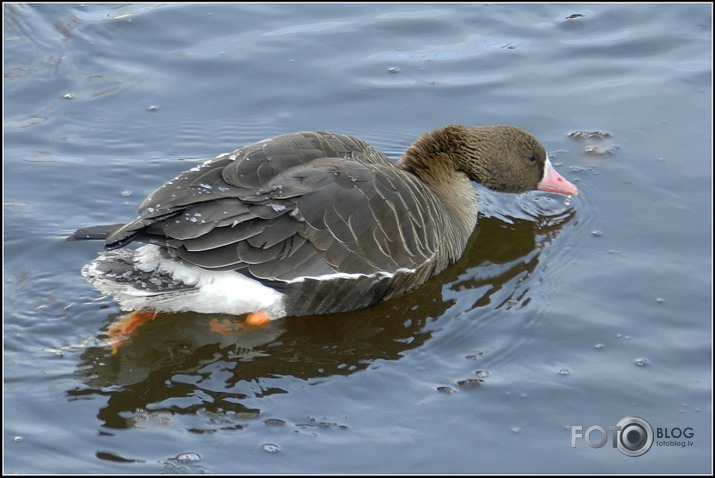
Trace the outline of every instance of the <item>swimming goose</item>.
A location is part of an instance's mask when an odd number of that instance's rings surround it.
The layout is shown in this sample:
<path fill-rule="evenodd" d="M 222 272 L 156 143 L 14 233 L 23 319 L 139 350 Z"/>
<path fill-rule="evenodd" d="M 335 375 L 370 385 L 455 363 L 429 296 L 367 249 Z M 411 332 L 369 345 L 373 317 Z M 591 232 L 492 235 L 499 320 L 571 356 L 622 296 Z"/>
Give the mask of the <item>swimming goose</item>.
<path fill-rule="evenodd" d="M 81 270 L 84 277 L 102 293 L 114 296 L 123 310 L 247 314 L 259 321 L 291 316 L 332 314 L 365 308 L 403 294 L 428 280 L 459 259 L 478 220 L 478 198 L 471 180 L 498 191 L 518 193 L 535 189 L 569 195 L 579 194 L 577 188 L 554 170 L 543 146 L 529 133 L 515 126 L 499 125 L 479 127 L 452 125 L 422 135 L 406 151 L 396 164 L 364 141 L 350 135 L 321 132 L 301 132 L 273 137 L 219 156 L 185 172 L 153 192 L 139 207 L 139 217 L 129 223 L 81 228 L 68 239 L 104 239 L 106 250 Z M 135 250 L 121 249 L 134 241 L 147 244 Z"/>

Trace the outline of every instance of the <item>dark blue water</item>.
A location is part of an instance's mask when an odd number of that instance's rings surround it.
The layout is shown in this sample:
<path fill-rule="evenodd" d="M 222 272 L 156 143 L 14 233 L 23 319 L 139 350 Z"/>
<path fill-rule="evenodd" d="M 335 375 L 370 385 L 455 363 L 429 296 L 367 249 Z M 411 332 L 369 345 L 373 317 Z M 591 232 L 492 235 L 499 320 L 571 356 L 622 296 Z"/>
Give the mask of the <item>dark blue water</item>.
<path fill-rule="evenodd" d="M 539 4 L 401 4 L 105 5 L 4 4 L 4 472 L 16 473 L 710 473 L 712 466 L 712 9 L 710 4 Z M 106 344 L 106 326 L 119 316 L 119 307 L 86 284 L 78 271 L 99 252 L 99 243 L 68 243 L 63 238 L 80 226 L 132 220 L 142 199 L 167 180 L 207 158 L 276 134 L 305 130 L 325 130 L 358 135 L 395 159 L 420 133 L 452 123 L 478 125 L 510 123 L 527 129 L 543 141 L 558 169 L 582 191 L 572 199 L 540 193 L 513 196 L 482 191 L 483 214 L 464 258 L 414 293 L 374 308 L 334 317 L 279 320 L 267 328 L 223 336 L 207 332 L 211 321 L 234 319 L 185 314 L 145 324 L 137 338 L 114 355 Z M 609 428 L 634 415 L 651 424 L 653 445 L 644 455 L 631 458 L 612 446 Z M 596 425 L 608 432 L 606 445 L 594 449 L 579 434 Z M 596 444 L 602 437 L 596 428 L 588 438 Z"/>

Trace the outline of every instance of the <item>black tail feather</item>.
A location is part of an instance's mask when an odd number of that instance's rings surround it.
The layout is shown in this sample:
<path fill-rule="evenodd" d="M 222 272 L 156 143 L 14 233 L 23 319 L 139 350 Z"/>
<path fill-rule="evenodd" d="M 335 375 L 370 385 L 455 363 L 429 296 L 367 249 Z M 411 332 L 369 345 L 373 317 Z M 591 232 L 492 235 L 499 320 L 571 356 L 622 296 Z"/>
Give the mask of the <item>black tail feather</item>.
<path fill-rule="evenodd" d="M 122 224 L 115 224 L 111 225 L 107 225 L 91 226 L 79 229 L 71 235 L 67 237 L 67 241 L 90 240 L 103 240 L 114 230 L 122 226 Z"/>
<path fill-rule="evenodd" d="M 105 240 L 112 234 L 119 229 L 126 226 L 123 224 L 115 224 L 111 225 L 105 225 L 91 226 L 79 229 L 65 239 L 68 241 L 93 240 Z M 131 234 L 127 234 L 120 239 L 109 244 L 105 243 L 104 246 L 107 250 L 111 250 L 121 248 L 134 241 L 142 243 L 166 246 L 166 238 L 163 236 L 149 234 L 142 230 L 136 230 Z"/>

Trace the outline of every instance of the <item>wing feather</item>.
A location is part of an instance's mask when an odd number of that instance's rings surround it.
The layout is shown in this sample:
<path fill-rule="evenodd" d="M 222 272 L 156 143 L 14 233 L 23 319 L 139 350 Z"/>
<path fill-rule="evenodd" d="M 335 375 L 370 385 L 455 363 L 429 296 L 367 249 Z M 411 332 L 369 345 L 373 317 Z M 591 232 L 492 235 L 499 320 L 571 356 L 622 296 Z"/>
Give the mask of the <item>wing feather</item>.
<path fill-rule="evenodd" d="M 401 268 L 418 268 L 432 257 L 438 249 L 440 224 L 434 224 L 438 205 L 422 184 L 409 174 L 394 167 L 387 158 L 359 139 L 345 135 L 305 132 L 274 137 L 219 157 L 180 175 L 151 194 L 140 206 L 140 217 L 110 233 L 106 241 L 108 247 L 119 247 L 133 240 L 164 244 L 173 255 L 207 269 L 226 270 L 234 269 L 270 281 L 289 281 L 303 277 L 316 277 L 337 272 L 370 274 L 381 271 L 392 274 Z"/>

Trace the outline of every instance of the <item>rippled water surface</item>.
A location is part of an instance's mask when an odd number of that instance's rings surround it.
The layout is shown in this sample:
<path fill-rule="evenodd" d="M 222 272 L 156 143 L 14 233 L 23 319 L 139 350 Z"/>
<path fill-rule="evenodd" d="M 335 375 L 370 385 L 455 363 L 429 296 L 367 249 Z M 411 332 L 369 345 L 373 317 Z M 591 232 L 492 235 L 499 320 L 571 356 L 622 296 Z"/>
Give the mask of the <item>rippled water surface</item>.
<path fill-rule="evenodd" d="M 534 4 L 265 4 L 203 5 L 165 4 L 4 4 L 4 468 L 11 473 L 704 473 L 712 472 L 712 10 L 710 4 Z M 179 314 L 144 324 L 139 335 L 113 355 L 105 342 L 107 326 L 120 315 L 117 305 L 90 287 L 78 273 L 102 245 L 64 241 L 76 227 L 133 220 L 140 200 L 167 180 L 207 158 L 279 133 L 323 129 L 360 136 L 395 159 L 420 133 L 449 124 L 517 124 L 542 139 L 558 169 L 581 189 L 578 198 L 536 193 L 515 196 L 480 190 L 483 214 L 464 258 L 426 285 L 401 298 L 370 309 L 337 316 L 278 320 L 264 328 L 246 327 L 237 317 Z M 653 446 L 643 455 L 631 458 L 612 445 L 610 428 L 628 417 L 643 417 L 652 427 Z M 217 322 L 231 334 L 210 332 Z"/>

